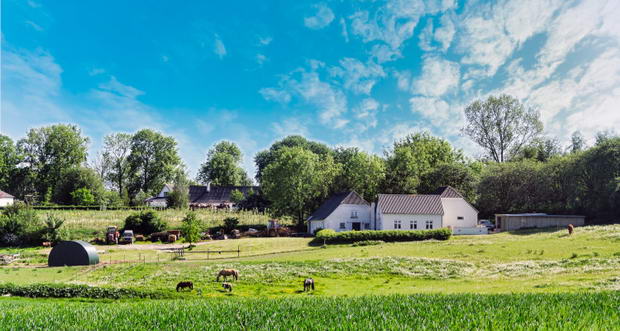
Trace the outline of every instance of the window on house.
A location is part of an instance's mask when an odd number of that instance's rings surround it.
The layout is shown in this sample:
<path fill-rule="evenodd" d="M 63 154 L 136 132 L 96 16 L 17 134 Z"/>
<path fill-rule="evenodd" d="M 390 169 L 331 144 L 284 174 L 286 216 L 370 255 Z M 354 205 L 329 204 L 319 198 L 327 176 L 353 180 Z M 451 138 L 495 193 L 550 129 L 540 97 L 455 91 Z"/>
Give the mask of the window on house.
<path fill-rule="evenodd" d="M 358 218 L 357 211 L 351 211 L 351 218 Z"/>
<path fill-rule="evenodd" d="M 394 223 L 394 229 L 401 229 L 401 221 L 399 220 L 395 220 Z"/>
<path fill-rule="evenodd" d="M 346 226 L 344 222 L 342 223 L 340 223 L 340 229 L 346 229 Z"/>
<path fill-rule="evenodd" d="M 167 192 L 166 190 L 163 194 L 164 197 L 167 197 L 169 194 L 168 190 Z"/>
<path fill-rule="evenodd" d="M 426 229 L 433 229 L 433 221 L 431 221 L 427 220 L 426 223 Z"/>
<path fill-rule="evenodd" d="M 458 215 L 457 220 L 464 220 L 464 217 L 460 216 L 459 217 Z"/>
<path fill-rule="evenodd" d="M 370 223 L 365 223 L 364 225 L 364 229 L 370 229 Z"/>
<path fill-rule="evenodd" d="M 417 221 L 410 221 L 410 229 L 417 229 Z"/>

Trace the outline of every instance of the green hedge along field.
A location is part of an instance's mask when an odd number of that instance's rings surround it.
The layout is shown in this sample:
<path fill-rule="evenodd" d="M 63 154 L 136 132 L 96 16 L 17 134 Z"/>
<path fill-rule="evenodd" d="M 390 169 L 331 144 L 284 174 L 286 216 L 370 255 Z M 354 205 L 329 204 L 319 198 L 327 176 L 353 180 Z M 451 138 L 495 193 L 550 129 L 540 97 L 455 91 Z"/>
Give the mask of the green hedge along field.
<path fill-rule="evenodd" d="M 392 242 L 415 241 L 428 240 L 432 239 L 439 240 L 448 240 L 452 234 L 452 230 L 445 228 L 440 229 L 426 230 L 379 230 L 357 231 L 352 231 L 336 232 L 331 229 L 326 229 L 318 231 L 315 238 L 315 242 L 322 243 L 335 243 L 333 244 L 353 243 L 363 241 L 377 241 Z"/>
<path fill-rule="evenodd" d="M 616 330 L 620 328 L 620 292 L 590 292 L 576 294 L 443 295 L 379 296 L 351 298 L 339 297 L 327 298 L 311 297 L 280 299 L 242 299 L 150 300 L 99 302 L 81 302 L 59 299 L 20 299 L 8 298 L 0 299 L 0 329 L 105 330 L 147 330 L 162 329 L 199 330 L 220 329 L 224 330 L 251 329 L 277 330 L 378 329 L 403 330 L 407 329 L 512 330 Z"/>

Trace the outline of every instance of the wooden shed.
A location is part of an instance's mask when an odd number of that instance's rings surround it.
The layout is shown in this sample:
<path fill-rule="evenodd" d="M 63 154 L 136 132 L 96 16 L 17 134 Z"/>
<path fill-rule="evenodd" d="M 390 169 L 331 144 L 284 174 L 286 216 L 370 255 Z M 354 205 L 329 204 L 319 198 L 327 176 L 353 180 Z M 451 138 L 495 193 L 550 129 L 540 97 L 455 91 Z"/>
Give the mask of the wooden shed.
<path fill-rule="evenodd" d="M 495 214 L 495 222 L 496 228 L 500 231 L 509 231 L 530 228 L 550 228 L 548 227 L 564 228 L 571 224 L 574 226 L 583 226 L 585 223 L 585 216 L 577 215 L 551 215 L 543 213 L 524 213 L 520 214 Z"/>

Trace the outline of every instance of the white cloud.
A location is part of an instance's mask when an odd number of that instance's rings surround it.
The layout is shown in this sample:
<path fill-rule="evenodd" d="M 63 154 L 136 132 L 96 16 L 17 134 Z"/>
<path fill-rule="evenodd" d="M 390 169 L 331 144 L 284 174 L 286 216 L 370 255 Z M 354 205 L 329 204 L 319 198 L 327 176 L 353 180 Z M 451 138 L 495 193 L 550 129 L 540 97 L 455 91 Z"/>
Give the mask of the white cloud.
<path fill-rule="evenodd" d="M 402 57 L 400 51 L 391 49 L 390 47 L 384 44 L 379 44 L 373 46 L 370 53 L 372 58 L 378 62 L 376 63 L 382 63 L 396 60 Z"/>
<path fill-rule="evenodd" d="M 327 27 L 335 18 L 334 14 L 330 8 L 324 3 L 319 4 L 314 6 L 316 10 L 316 14 L 314 16 L 306 17 L 304 19 L 304 23 L 307 28 L 318 30 Z"/>
<path fill-rule="evenodd" d="M 440 96 L 450 92 L 458 87 L 460 76 L 459 64 L 437 57 L 427 57 L 424 59 L 422 73 L 417 79 L 413 81 L 412 86 L 414 92 L 426 96 Z"/>
<path fill-rule="evenodd" d="M 435 40 L 440 43 L 442 52 L 446 52 L 450 46 L 456 32 L 456 28 L 450 16 L 448 15 L 443 15 L 441 19 L 441 26 L 435 30 L 434 37 Z"/>
<path fill-rule="evenodd" d="M 26 20 L 25 23 L 37 31 L 42 31 L 44 30 L 41 26 L 34 22 L 29 20 Z"/>
<path fill-rule="evenodd" d="M 288 92 L 281 89 L 275 88 L 263 88 L 259 90 L 259 92 L 263 97 L 265 100 L 278 102 L 284 104 L 290 102 L 291 98 L 291 94 Z"/>
<path fill-rule="evenodd" d="M 216 33 L 215 37 L 213 51 L 221 60 L 226 54 L 227 56 L 227 51 L 224 44 L 218 35 Z"/>
<path fill-rule="evenodd" d="M 273 38 L 269 36 L 265 36 L 267 37 L 259 37 L 259 45 L 262 46 L 266 46 L 270 44 L 272 42 Z"/>
<path fill-rule="evenodd" d="M 340 18 L 339 24 L 340 23 L 342 30 L 342 32 L 341 33 L 346 43 L 347 42 L 348 44 L 349 40 L 349 35 L 347 29 L 346 22 L 344 18 Z"/>
<path fill-rule="evenodd" d="M 258 64 L 262 66 L 268 59 L 265 55 L 261 54 L 257 54 L 256 56 L 256 60 Z"/>
<path fill-rule="evenodd" d="M 377 118 L 377 112 L 379 109 L 380 105 L 375 99 L 371 98 L 366 98 L 361 101 L 359 105 L 354 109 L 355 117 L 363 122 L 359 127 L 359 131 L 365 131 L 371 128 L 376 127 L 378 123 Z"/>
<path fill-rule="evenodd" d="M 309 136 L 309 131 L 305 124 L 301 120 L 297 118 L 289 118 L 279 122 L 273 123 L 273 130 L 275 134 L 279 137 L 283 137 L 291 135 L 301 135 L 307 137 Z"/>
<path fill-rule="evenodd" d="M 331 68 L 330 71 L 331 75 L 342 78 L 344 82 L 344 87 L 358 94 L 369 94 L 379 78 L 385 77 L 385 74 L 381 66 L 371 61 L 370 61 L 365 64 L 358 60 L 353 58 L 345 58 L 339 61 L 340 66 Z"/>

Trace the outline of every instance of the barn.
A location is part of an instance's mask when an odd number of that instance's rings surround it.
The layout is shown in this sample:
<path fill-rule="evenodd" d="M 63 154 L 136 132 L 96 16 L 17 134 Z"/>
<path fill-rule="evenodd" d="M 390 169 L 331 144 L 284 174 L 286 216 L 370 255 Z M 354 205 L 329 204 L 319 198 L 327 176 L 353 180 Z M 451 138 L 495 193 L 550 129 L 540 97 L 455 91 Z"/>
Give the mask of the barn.
<path fill-rule="evenodd" d="M 4 207 L 8 206 L 13 205 L 14 201 L 14 197 L 11 195 L 5 192 L 0 190 L 0 207 Z"/>
<path fill-rule="evenodd" d="M 571 224 L 574 226 L 583 226 L 585 223 L 585 216 L 575 215 L 551 215 L 543 213 L 524 213 L 520 214 L 495 214 L 495 222 L 496 228 L 500 231 L 509 231 L 528 228 L 550 228 L 548 227 L 564 228 Z"/>
<path fill-rule="evenodd" d="M 87 242 L 77 240 L 75 241 L 64 241 L 54 246 L 48 257 L 48 266 L 52 267 L 57 266 L 68 266 L 91 265 L 99 264 L 99 258 L 95 247 Z"/>

